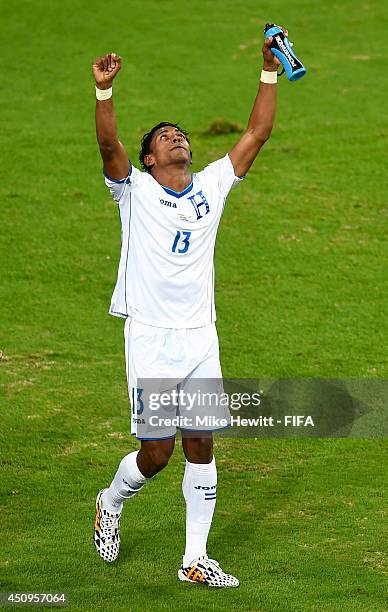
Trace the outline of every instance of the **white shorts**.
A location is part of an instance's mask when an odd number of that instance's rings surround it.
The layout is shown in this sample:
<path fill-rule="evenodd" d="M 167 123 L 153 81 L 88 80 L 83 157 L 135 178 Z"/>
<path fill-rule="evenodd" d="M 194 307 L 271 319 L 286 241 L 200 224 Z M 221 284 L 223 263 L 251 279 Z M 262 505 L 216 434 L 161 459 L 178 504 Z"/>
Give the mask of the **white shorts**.
<path fill-rule="evenodd" d="M 223 390 L 217 331 L 214 323 L 205 327 L 185 329 L 162 328 L 146 325 L 127 317 L 124 328 L 126 368 L 129 395 L 131 403 L 131 433 L 141 439 L 161 439 L 175 436 L 177 428 L 187 431 L 212 431 L 230 426 L 229 406 L 225 405 L 209 406 L 209 400 L 195 400 L 197 390 L 222 394 Z M 175 393 L 173 401 L 158 408 L 148 400 L 166 393 Z M 186 403 L 191 396 L 190 406 Z"/>

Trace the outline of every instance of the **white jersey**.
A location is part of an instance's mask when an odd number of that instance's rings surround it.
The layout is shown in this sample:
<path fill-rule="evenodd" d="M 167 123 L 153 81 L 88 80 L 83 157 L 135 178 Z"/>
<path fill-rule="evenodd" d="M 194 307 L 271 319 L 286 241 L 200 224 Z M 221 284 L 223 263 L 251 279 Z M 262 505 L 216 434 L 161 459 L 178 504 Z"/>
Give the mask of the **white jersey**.
<path fill-rule="evenodd" d="M 128 317 L 143 324 L 167 328 L 192 328 L 205 326 L 215 322 L 214 289 L 214 250 L 217 231 L 227 195 L 231 188 L 242 179 L 235 176 L 230 157 L 226 156 L 212 163 L 200 172 L 193 174 L 191 184 L 183 191 L 179 193 L 161 185 L 148 172 L 141 172 L 132 165 L 128 177 L 120 181 L 114 181 L 105 176 L 105 181 L 113 197 L 118 203 L 122 229 L 122 242 L 118 276 L 109 311 L 113 316 Z"/>

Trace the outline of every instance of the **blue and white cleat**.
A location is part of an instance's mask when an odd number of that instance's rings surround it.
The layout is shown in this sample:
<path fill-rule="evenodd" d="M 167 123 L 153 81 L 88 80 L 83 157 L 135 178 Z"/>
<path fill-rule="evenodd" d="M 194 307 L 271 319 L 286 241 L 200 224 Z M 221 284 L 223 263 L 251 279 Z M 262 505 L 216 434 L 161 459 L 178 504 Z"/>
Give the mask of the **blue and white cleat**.
<path fill-rule="evenodd" d="M 178 571 L 178 577 L 180 581 L 185 581 L 202 584 L 212 587 L 224 588 L 227 587 L 239 587 L 239 580 L 235 577 L 224 572 L 217 561 L 204 556 L 202 556 L 193 560 L 188 567 L 184 568 L 182 563 L 181 567 Z"/>
<path fill-rule="evenodd" d="M 110 563 L 116 560 L 119 554 L 120 542 L 120 524 L 121 512 L 115 513 L 111 513 L 101 507 L 101 497 L 106 489 L 102 489 L 97 495 L 96 504 L 96 516 L 94 528 L 94 543 L 100 557 L 105 561 Z"/>

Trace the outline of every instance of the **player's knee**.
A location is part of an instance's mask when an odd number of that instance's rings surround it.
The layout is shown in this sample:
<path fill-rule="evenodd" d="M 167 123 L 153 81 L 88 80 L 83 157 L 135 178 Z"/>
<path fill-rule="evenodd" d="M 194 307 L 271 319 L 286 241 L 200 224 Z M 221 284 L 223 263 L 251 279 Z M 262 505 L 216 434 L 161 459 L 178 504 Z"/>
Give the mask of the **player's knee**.
<path fill-rule="evenodd" d="M 184 448 L 186 457 L 190 462 L 199 463 L 211 463 L 213 456 L 213 440 L 211 436 L 202 436 L 200 437 L 188 438 L 184 439 Z"/>
<path fill-rule="evenodd" d="M 171 439 L 172 440 L 164 441 L 158 444 L 154 442 L 153 444 L 143 445 L 141 452 L 145 455 L 145 459 L 150 471 L 154 474 L 156 474 L 166 467 L 173 452 L 174 448 L 175 440 Z"/>
<path fill-rule="evenodd" d="M 160 471 L 165 468 L 168 464 L 171 454 L 167 451 L 163 449 L 153 450 L 150 454 L 150 461 L 156 473 Z"/>

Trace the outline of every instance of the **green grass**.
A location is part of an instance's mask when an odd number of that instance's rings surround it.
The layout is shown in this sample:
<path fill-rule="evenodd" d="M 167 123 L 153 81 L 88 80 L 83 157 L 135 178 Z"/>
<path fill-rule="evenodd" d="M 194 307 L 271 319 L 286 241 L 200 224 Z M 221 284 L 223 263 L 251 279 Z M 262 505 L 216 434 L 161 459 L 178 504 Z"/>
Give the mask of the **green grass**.
<path fill-rule="evenodd" d="M 300 83 L 280 82 L 276 128 L 245 182 L 229 198 L 219 232 L 216 257 L 218 326 L 224 375 L 234 377 L 384 377 L 388 376 L 386 298 L 388 287 L 386 253 L 387 199 L 384 191 L 387 132 L 384 95 L 387 14 L 379 2 L 296 3 L 274 2 L 269 9 L 255 2 L 223 0 L 95 3 L 17 1 L 0 5 L 3 51 L 1 132 L 1 225 L 0 348 L 7 357 L 1 361 L 1 590 L 68 590 L 71 610 L 148 611 L 164 610 L 315 611 L 379 611 L 387 609 L 386 498 L 386 440 L 216 440 L 220 486 L 209 551 L 242 580 L 239 590 L 214 592 L 177 583 L 176 572 L 184 542 L 184 507 L 180 489 L 183 461 L 179 447 L 169 465 L 124 512 L 122 553 L 118 563 L 108 568 L 97 559 L 90 540 L 96 490 L 108 483 L 122 455 L 137 446 L 128 435 L 129 419 L 122 340 L 122 322 L 106 316 L 119 256 L 120 234 L 117 214 L 102 179 L 94 132 L 94 103 L 90 64 L 96 55 L 116 49 L 126 61 L 114 87 L 120 136 L 135 162 L 141 133 L 162 119 L 179 121 L 191 132 L 195 171 L 227 152 L 237 135 L 206 136 L 209 125 L 217 118 L 244 125 L 249 114 L 259 76 L 261 27 L 270 18 L 287 25 L 309 73 Z"/>

